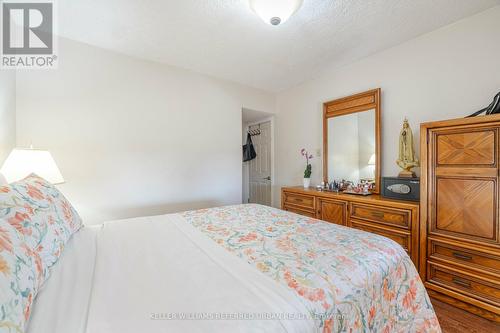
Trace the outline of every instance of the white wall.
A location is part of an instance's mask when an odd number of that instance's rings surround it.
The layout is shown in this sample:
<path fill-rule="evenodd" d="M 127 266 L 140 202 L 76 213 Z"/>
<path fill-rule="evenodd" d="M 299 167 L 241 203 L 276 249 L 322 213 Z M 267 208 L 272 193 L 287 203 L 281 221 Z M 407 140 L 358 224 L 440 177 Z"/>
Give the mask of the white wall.
<path fill-rule="evenodd" d="M 16 83 L 15 72 L 11 70 L 0 70 L 0 166 L 2 165 L 5 159 L 15 145 L 16 137 Z"/>
<path fill-rule="evenodd" d="M 313 152 L 322 148 L 322 104 L 327 101 L 378 87 L 382 88 L 382 175 L 397 175 L 399 170 L 396 163 L 399 130 L 406 115 L 413 128 L 415 140 L 419 139 L 419 124 L 428 121 L 462 117 L 471 113 L 489 104 L 500 88 L 500 5 L 489 10 L 364 59 L 340 69 L 326 69 L 321 77 L 281 93 L 277 96 L 277 187 L 301 184 L 303 164 L 298 150 L 303 147 Z M 313 161 L 313 183 L 320 183 L 322 172 L 321 159 L 316 157 Z"/>
<path fill-rule="evenodd" d="M 17 79 L 17 144 L 23 146 L 33 142 L 35 146 L 51 150 L 67 182 L 60 187 L 80 212 L 86 223 L 95 223 L 111 219 L 154 214 L 219 205 L 242 203 L 242 154 L 241 150 L 242 106 L 274 113 L 275 99 L 271 94 L 168 66 L 129 57 L 65 39 L 59 39 L 59 66 L 57 70 L 19 72 Z"/>

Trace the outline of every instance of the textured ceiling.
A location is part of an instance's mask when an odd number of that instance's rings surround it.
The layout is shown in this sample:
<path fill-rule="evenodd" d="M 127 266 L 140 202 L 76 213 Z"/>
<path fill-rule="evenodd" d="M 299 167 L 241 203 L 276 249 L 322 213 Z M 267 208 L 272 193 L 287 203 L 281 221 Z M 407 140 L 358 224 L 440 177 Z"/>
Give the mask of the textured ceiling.
<path fill-rule="evenodd" d="M 58 0 L 60 35 L 75 40 L 138 57 L 168 64 L 274 92 L 281 91 L 318 75 L 324 66 L 340 66 L 405 41 L 496 5 L 500 4 L 499 0 L 304 0 L 304 5 L 292 18 L 281 26 L 275 27 L 265 24 L 249 9 L 248 0 Z"/>

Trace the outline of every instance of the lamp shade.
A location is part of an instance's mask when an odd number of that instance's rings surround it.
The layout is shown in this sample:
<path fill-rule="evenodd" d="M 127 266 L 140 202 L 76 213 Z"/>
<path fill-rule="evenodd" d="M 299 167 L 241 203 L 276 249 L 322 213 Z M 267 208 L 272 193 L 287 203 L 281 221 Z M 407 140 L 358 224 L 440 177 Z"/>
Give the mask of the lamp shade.
<path fill-rule="evenodd" d="M 9 154 L 0 171 L 5 177 L 9 183 L 11 183 L 22 179 L 33 173 L 43 178 L 53 184 L 59 184 L 64 183 L 63 177 L 50 152 L 45 150 L 29 149 L 22 149 L 16 148 Z"/>
<path fill-rule="evenodd" d="M 0 173 L 0 186 L 6 185 L 7 183 L 7 181 L 4 176 Z"/>
<path fill-rule="evenodd" d="M 368 162 L 368 165 L 375 165 L 376 163 L 376 155 L 374 154 L 372 154 Z"/>
<path fill-rule="evenodd" d="M 272 25 L 278 25 L 287 21 L 301 6 L 304 0 L 249 0 L 250 6 L 255 13 L 265 22 Z"/>

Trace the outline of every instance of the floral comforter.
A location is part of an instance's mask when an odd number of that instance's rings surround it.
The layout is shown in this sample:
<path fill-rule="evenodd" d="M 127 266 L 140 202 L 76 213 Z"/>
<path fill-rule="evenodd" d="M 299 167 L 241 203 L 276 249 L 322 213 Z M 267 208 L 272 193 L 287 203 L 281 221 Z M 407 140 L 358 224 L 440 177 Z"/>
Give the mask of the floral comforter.
<path fill-rule="evenodd" d="M 241 205 L 186 212 L 181 215 L 193 226 L 222 246 L 279 283 L 291 289 L 307 308 L 311 317 L 317 321 L 318 328 L 324 332 L 441 332 L 440 327 L 426 291 L 410 258 L 398 244 L 384 237 L 259 205 Z"/>

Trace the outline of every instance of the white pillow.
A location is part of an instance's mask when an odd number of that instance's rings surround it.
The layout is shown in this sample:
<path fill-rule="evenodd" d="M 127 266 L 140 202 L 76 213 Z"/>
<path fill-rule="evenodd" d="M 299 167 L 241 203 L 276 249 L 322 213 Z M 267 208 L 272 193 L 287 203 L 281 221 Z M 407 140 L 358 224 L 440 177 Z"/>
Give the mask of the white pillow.
<path fill-rule="evenodd" d="M 0 173 L 0 186 L 3 186 L 8 184 L 5 177 Z"/>

